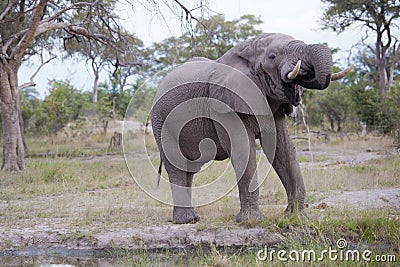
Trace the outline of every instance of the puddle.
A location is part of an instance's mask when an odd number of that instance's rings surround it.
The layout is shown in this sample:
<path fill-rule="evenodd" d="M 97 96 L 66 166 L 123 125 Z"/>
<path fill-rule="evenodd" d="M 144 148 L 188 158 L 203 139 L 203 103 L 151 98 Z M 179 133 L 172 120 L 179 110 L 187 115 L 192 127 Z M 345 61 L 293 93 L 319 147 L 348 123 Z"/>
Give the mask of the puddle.
<path fill-rule="evenodd" d="M 0 266 L 8 266 L 12 267 L 17 266 L 64 267 L 87 266 L 185 266 L 199 265 L 198 257 L 206 257 L 211 255 L 217 251 L 217 255 L 220 255 L 218 251 L 222 251 L 229 255 L 234 255 L 241 252 L 240 247 L 215 247 L 211 249 L 210 244 L 203 246 L 190 246 L 185 248 L 171 249 L 128 250 L 124 249 L 94 249 L 82 250 L 76 249 L 54 248 L 39 249 L 35 248 L 31 249 L 25 249 L 18 251 L 0 252 Z M 258 247 L 252 247 L 245 250 L 249 252 L 258 250 Z"/>
<path fill-rule="evenodd" d="M 30 247 L 19 250 L 0 251 L 0 266 L 57 266 L 61 267 L 74 266 L 115 266 L 116 260 L 110 257 L 110 252 L 103 250 L 88 250 L 76 249 L 54 248 L 40 248 Z"/>
<path fill-rule="evenodd" d="M 132 252 L 121 250 L 89 249 L 84 250 L 80 249 L 52 248 L 35 248 L 31 247 L 15 251 L 4 251 L 0 252 L 0 266 L 29 266 L 52 267 L 64 267 L 87 266 L 129 266 L 136 262 L 139 262 L 143 260 L 144 254 L 135 254 Z M 150 260 L 160 262 L 160 256 L 155 253 L 146 253 L 147 260 Z"/>
<path fill-rule="evenodd" d="M 87 266 L 118 266 L 117 261 L 113 260 L 93 258 L 82 258 L 76 257 L 78 258 L 66 257 L 51 257 L 45 256 L 31 257 L 22 256 L 18 257 L 0 257 L 0 266 L 29 266 L 52 267 L 64 267 Z M 119 265 L 123 267 L 123 264 Z"/>

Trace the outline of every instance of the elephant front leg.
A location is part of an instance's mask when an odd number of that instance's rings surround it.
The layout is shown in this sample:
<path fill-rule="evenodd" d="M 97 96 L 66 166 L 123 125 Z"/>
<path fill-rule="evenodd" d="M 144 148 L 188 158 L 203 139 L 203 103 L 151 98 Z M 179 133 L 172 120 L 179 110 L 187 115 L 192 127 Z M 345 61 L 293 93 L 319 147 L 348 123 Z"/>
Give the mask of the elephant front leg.
<path fill-rule="evenodd" d="M 276 129 L 276 147 L 275 156 L 272 164 L 286 190 L 288 202 L 286 212 L 296 212 L 304 209 L 305 194 L 305 189 L 303 179 L 298 161 L 297 161 L 295 148 L 289 135 L 286 122 L 285 116 L 282 110 L 280 109 L 274 114 Z"/>
<path fill-rule="evenodd" d="M 255 142 L 255 137 L 253 133 L 244 126 L 243 122 L 235 118 L 235 114 L 229 113 L 225 114 L 219 114 L 218 118 L 221 123 L 215 125 L 219 140 L 224 149 L 230 157 L 236 176 L 239 191 L 240 205 L 240 210 L 236 217 L 237 222 L 257 220 L 262 220 L 265 219 L 259 209 L 259 192 L 257 184 L 256 159 Z"/>
<path fill-rule="evenodd" d="M 165 167 L 168 173 L 172 194 L 174 206 L 173 209 L 173 223 L 179 224 L 194 223 L 198 222 L 200 220 L 200 216 L 195 212 L 192 206 L 192 184 L 194 173 L 186 172 L 178 169 L 168 163 L 165 163 Z"/>

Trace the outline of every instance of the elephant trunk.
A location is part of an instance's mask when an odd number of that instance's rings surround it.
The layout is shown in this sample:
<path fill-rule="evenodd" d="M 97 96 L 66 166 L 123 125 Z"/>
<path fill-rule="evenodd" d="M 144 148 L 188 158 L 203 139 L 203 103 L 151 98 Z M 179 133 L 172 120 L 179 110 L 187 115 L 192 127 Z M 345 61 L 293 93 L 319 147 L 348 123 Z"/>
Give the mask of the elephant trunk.
<path fill-rule="evenodd" d="M 317 89 L 319 90 L 327 88 L 331 80 L 331 78 L 333 67 L 332 57 L 331 52 L 328 47 L 318 44 L 314 44 L 308 45 L 306 49 L 308 58 L 306 64 L 309 65 L 310 63 L 310 75 L 301 78 L 295 82 L 306 88 L 311 89 Z"/>

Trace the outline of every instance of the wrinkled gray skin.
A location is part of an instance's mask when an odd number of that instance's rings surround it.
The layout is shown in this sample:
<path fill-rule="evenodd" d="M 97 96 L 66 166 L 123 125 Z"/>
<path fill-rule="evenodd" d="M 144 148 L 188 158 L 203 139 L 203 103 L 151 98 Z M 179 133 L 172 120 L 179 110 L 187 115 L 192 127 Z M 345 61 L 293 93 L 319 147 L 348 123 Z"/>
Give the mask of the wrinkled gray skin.
<path fill-rule="evenodd" d="M 300 86 L 311 89 L 325 89 L 330 83 L 332 71 L 332 58 L 329 48 L 318 44 L 309 45 L 284 34 L 262 34 L 232 48 L 216 61 L 237 69 L 247 75 L 258 87 L 266 97 L 274 118 L 276 130 L 276 149 L 272 164 L 287 192 L 288 204 L 286 212 L 294 212 L 304 210 L 305 188 L 294 146 L 289 135 L 284 115 L 292 112 L 292 106 L 297 106 L 301 99 L 301 90 Z M 237 176 L 240 200 L 240 210 L 236 218 L 237 223 L 245 220 L 262 219 L 263 217 L 259 209 L 259 190 L 250 192 L 249 184 L 253 175 L 256 171 L 256 158 L 255 139 L 260 138 L 260 128 L 252 111 L 242 106 L 236 108 L 233 95 L 220 95 L 223 90 L 213 91 L 210 86 L 197 84 L 188 84 L 173 90 L 154 104 L 151 115 L 153 131 L 160 151 L 160 156 L 164 164 L 170 180 L 174 204 L 173 215 L 173 223 L 196 223 L 200 218 L 191 205 L 191 189 L 194 172 L 182 171 L 169 162 L 165 156 L 161 142 L 161 130 L 165 119 L 169 112 L 180 103 L 196 97 L 208 97 L 222 100 L 232 107 L 246 125 L 250 155 L 246 168 L 241 178 Z M 216 145 L 217 153 L 203 160 L 203 164 L 211 160 L 223 160 L 229 157 L 236 172 L 241 160 L 240 155 L 232 154 L 228 133 L 218 124 L 209 119 L 197 118 L 189 123 L 182 129 L 179 139 L 179 147 L 187 159 L 194 160 L 200 157 L 199 146 L 200 141 L 209 137 Z M 287 74 L 293 69 L 300 58 L 302 62 L 300 71 L 294 80 L 287 79 Z M 188 187 L 184 190 L 173 185 Z M 229 120 L 230 113 L 224 115 Z"/>

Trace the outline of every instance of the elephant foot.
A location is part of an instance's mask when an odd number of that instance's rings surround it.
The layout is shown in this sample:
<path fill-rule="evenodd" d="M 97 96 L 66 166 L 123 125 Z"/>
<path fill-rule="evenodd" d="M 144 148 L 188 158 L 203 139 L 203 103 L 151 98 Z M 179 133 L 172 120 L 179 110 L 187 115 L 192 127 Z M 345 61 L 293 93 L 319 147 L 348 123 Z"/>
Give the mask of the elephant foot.
<path fill-rule="evenodd" d="M 301 213 L 304 209 L 304 201 L 300 201 L 302 202 L 295 202 L 289 203 L 285 211 L 285 214 Z"/>
<path fill-rule="evenodd" d="M 200 215 L 196 213 L 192 207 L 174 207 L 173 214 L 173 223 L 178 224 L 182 224 L 197 223 L 200 219 Z"/>
<path fill-rule="evenodd" d="M 263 221 L 265 220 L 265 216 L 260 212 L 258 208 L 256 209 L 245 209 L 244 212 L 242 208 L 236 217 L 236 221 L 237 223 L 248 222 L 258 222 Z"/>

